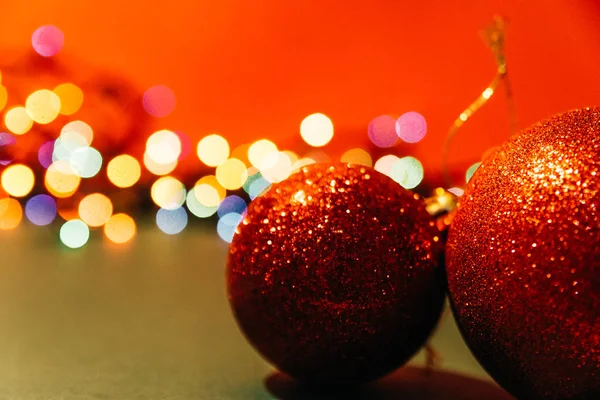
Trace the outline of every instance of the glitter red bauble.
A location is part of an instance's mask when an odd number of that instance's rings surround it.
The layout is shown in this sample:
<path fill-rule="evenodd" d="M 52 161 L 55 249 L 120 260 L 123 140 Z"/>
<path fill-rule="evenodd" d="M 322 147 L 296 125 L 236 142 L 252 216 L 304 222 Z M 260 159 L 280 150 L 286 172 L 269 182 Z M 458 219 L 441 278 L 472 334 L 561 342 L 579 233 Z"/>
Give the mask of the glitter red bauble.
<path fill-rule="evenodd" d="M 314 164 L 303 168 L 283 182 L 276 184 L 250 204 L 246 219 L 240 224 L 231 245 L 228 263 L 228 289 L 231 306 L 241 328 L 252 345 L 268 360 L 281 370 L 301 380 L 328 383 L 343 383 L 373 380 L 392 371 L 407 361 L 425 342 L 439 318 L 443 302 L 445 286 L 439 264 L 442 255 L 439 234 L 419 197 L 373 169 L 353 164 L 326 165 Z"/>
<path fill-rule="evenodd" d="M 449 290 L 454 311 L 465 340 L 486 370 L 508 391 L 519 399 L 600 399 L 600 109 L 592 108 L 570 112 L 548 119 L 516 136 L 485 160 L 479 168 L 461 199 L 458 212 L 449 233 L 446 256 Z"/>

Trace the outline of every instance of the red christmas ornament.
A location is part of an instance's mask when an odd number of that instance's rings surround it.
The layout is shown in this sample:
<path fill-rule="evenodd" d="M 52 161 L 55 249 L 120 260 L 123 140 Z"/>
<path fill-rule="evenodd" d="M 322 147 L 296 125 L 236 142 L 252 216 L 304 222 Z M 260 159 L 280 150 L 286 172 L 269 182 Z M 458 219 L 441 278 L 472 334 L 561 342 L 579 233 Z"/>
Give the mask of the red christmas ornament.
<path fill-rule="evenodd" d="M 516 136 L 482 163 L 461 199 L 459 210 L 450 230 L 447 246 L 447 275 L 453 309 L 466 341 L 483 366 L 504 388 L 519 399 L 600 399 L 600 109 L 592 108 L 570 112 L 548 119 Z"/>
<path fill-rule="evenodd" d="M 439 318 L 444 296 L 444 285 L 439 266 L 441 253 L 440 236 L 418 195 L 410 193 L 389 178 L 370 168 L 353 164 L 327 165 L 314 164 L 305 167 L 252 202 L 233 239 L 228 260 L 228 287 L 230 303 L 239 324 L 248 339 L 261 354 L 281 370 L 301 380 L 330 383 L 368 381 L 385 375 L 403 364 L 423 345 Z"/>

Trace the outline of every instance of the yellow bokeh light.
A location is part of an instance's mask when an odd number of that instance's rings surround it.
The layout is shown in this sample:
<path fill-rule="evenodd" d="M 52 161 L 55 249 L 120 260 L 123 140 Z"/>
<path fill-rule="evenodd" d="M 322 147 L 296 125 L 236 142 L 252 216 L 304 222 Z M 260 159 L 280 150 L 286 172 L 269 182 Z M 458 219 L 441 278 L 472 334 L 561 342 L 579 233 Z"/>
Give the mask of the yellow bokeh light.
<path fill-rule="evenodd" d="M 331 119 L 322 113 L 316 113 L 308 116 L 303 120 L 300 126 L 300 133 L 304 141 L 311 146 L 316 147 L 321 147 L 327 144 L 332 139 L 334 132 L 334 128 Z"/>
<path fill-rule="evenodd" d="M 113 206 L 111 200 L 106 196 L 100 193 L 94 193 L 83 198 L 79 204 L 78 210 L 81 220 L 91 227 L 99 227 L 107 223 L 113 212 Z"/>
<path fill-rule="evenodd" d="M 5 198 L 0 200 L 0 230 L 11 230 L 17 227 L 20 223 L 22 219 L 23 215 L 23 211 L 21 206 L 19 202 L 12 198 Z"/>
<path fill-rule="evenodd" d="M 174 210 L 182 206 L 186 198 L 186 193 L 185 186 L 180 181 L 175 178 L 170 176 L 166 176 L 158 179 L 151 187 L 151 197 L 155 204 L 162 208 L 170 210 Z"/>
<path fill-rule="evenodd" d="M 303 167 L 309 165 L 314 164 L 317 162 L 315 160 L 311 158 L 306 157 L 300 159 L 296 162 L 293 164 L 292 169 L 294 171 L 296 171 Z"/>
<path fill-rule="evenodd" d="M 229 190 L 236 190 L 242 187 L 248 177 L 247 167 L 242 161 L 234 158 L 230 158 L 218 166 L 216 170 L 216 177 L 219 183 L 225 188 Z"/>
<path fill-rule="evenodd" d="M 207 207 L 217 207 L 226 195 L 226 190 L 218 181 L 214 175 L 208 175 L 197 181 L 193 190 L 195 196 L 199 203 Z"/>
<path fill-rule="evenodd" d="M 230 153 L 230 148 L 226 139 L 218 134 L 211 134 L 200 140 L 197 147 L 197 154 L 200 160 L 201 161 L 208 166 L 215 167 L 226 161 Z"/>
<path fill-rule="evenodd" d="M 35 178 L 32 170 L 28 166 L 20 164 L 10 166 L 4 170 L 1 176 L 1 184 L 3 189 L 10 195 L 16 197 L 23 197 L 30 193 L 34 186 Z"/>
<path fill-rule="evenodd" d="M 30 118 L 37 123 L 42 124 L 47 124 L 52 122 L 58 117 L 61 107 L 61 100 L 57 94 L 47 89 L 41 89 L 43 90 L 38 90 L 29 95 L 26 101 L 25 107 Z"/>
<path fill-rule="evenodd" d="M 72 167 L 68 161 L 62 160 L 57 160 L 48 167 L 45 176 L 45 186 L 49 193 L 58 198 L 64 198 L 72 196 L 77 190 L 81 181 L 81 177 L 77 174 L 76 170 Z"/>
<path fill-rule="evenodd" d="M 6 105 L 8 98 L 8 93 L 6 87 L 0 84 L 0 110 L 2 110 Z"/>
<path fill-rule="evenodd" d="M 27 112 L 26 107 L 15 107 L 7 111 L 4 118 L 4 123 L 7 129 L 11 132 L 17 135 L 21 135 L 27 133 L 31 129 L 33 125 L 33 121 Z"/>
<path fill-rule="evenodd" d="M 82 90 L 77 86 L 71 83 L 65 83 L 57 86 L 53 91 L 60 99 L 60 114 L 65 115 L 71 115 L 77 112 L 81 108 L 84 98 L 84 94 Z"/>
<path fill-rule="evenodd" d="M 240 160 L 245 163 L 244 164 L 248 165 L 252 165 L 248 157 L 248 151 L 250 147 L 250 143 L 248 143 L 237 146 L 231 153 L 231 158 L 235 158 Z"/>
<path fill-rule="evenodd" d="M 271 153 L 274 153 L 278 151 L 277 146 L 272 142 L 266 139 L 262 139 L 252 144 L 248 149 L 248 158 L 251 164 L 257 168 L 260 169 L 261 164 L 264 157 Z"/>
<path fill-rule="evenodd" d="M 86 142 L 88 146 L 92 144 L 93 138 L 93 131 L 90 125 L 82 121 L 77 120 L 65 124 L 61 130 L 61 136 L 65 137 L 79 137 Z"/>
<path fill-rule="evenodd" d="M 165 165 L 169 165 L 177 161 L 182 151 L 182 144 L 178 135 L 172 131 L 166 130 L 161 130 L 152 134 L 148 139 L 146 145 L 146 153 L 151 160 L 155 163 Z"/>
<path fill-rule="evenodd" d="M 341 157 L 341 162 L 348 163 L 358 164 L 367 166 L 372 167 L 373 163 L 370 154 L 366 150 L 359 148 L 354 148 L 345 152 Z"/>
<path fill-rule="evenodd" d="M 271 183 L 276 183 L 287 179 L 292 172 L 293 163 L 287 153 L 283 152 L 276 152 L 274 153 L 269 153 L 262 161 L 262 165 L 260 172 L 264 179 Z"/>
<path fill-rule="evenodd" d="M 108 221 L 104 226 L 104 235 L 111 241 L 118 244 L 123 244 L 133 239 L 136 233 L 136 225 L 134 219 L 126 214 L 121 213 L 112 215 Z"/>
<path fill-rule="evenodd" d="M 107 166 L 107 175 L 110 181 L 116 186 L 122 188 L 127 188 L 133 186 L 141 178 L 141 167 L 138 161 L 132 155 L 123 154 L 112 159 Z"/>
<path fill-rule="evenodd" d="M 162 164 L 155 161 L 145 152 L 143 162 L 147 170 L 153 174 L 159 176 L 166 175 L 172 172 L 176 167 L 178 163 L 174 161 L 168 164 Z"/>

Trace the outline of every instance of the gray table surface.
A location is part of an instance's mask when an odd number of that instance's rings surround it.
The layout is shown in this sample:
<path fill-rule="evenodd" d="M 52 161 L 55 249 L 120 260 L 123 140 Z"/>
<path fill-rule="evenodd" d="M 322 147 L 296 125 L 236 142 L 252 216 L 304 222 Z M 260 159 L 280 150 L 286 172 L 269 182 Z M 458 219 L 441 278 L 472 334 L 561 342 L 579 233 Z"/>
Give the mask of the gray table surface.
<path fill-rule="evenodd" d="M 54 229 L 29 227 L 25 224 L 13 232 L 0 232 L 0 399 L 36 400 L 81 399 L 179 399 L 183 400 L 363 398 L 372 399 L 511 399 L 492 382 L 466 348 L 448 310 L 431 342 L 443 358 L 440 368 L 430 374 L 423 370 L 424 356 L 421 351 L 411 362 L 409 367 L 363 389 L 347 391 L 317 391 L 300 387 L 286 377 L 277 373 L 253 351 L 237 328 L 229 309 L 224 287 L 224 269 L 227 246 L 211 229 L 192 228 L 172 238 L 150 226 L 141 228 L 134 242 L 123 248 L 108 246 L 98 233 L 93 237 L 88 245 L 75 252 L 60 246 Z"/>

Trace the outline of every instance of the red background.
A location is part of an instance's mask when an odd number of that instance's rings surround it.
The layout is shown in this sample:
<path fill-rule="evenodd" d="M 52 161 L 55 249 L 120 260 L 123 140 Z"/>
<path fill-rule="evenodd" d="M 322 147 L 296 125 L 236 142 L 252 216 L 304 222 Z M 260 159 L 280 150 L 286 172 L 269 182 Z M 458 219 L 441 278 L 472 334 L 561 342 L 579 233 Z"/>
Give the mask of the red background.
<path fill-rule="evenodd" d="M 322 0 L 289 1 L 243 0 L 146 2 L 140 1 L 3 0 L 0 9 L 0 47 L 29 48 L 31 34 L 39 25 L 54 24 L 62 29 L 66 38 L 63 52 L 103 69 L 114 70 L 131 80 L 141 91 L 159 82 L 173 88 L 178 100 L 174 113 L 159 122 L 160 127 L 182 130 L 196 140 L 209 133 L 220 132 L 234 145 L 265 137 L 291 149 L 299 144 L 298 125 L 306 115 L 320 111 L 331 117 L 336 129 L 331 151 L 341 151 L 367 142 L 366 127 L 372 118 L 381 114 L 399 115 L 412 109 L 423 114 L 428 122 L 428 134 L 420 144 L 403 146 L 395 152 L 415 155 L 423 162 L 427 175 L 439 170 L 443 140 L 453 119 L 484 89 L 495 73 L 494 59 L 478 33 L 497 13 L 508 18 L 507 59 L 515 97 L 518 125 L 520 129 L 551 114 L 583 106 L 600 104 L 600 4 L 594 0 L 464 1 L 344 1 Z M 501 92 L 468 123 L 453 145 L 452 162 L 462 167 L 477 161 L 486 149 L 502 142 L 508 135 L 507 107 Z"/>

